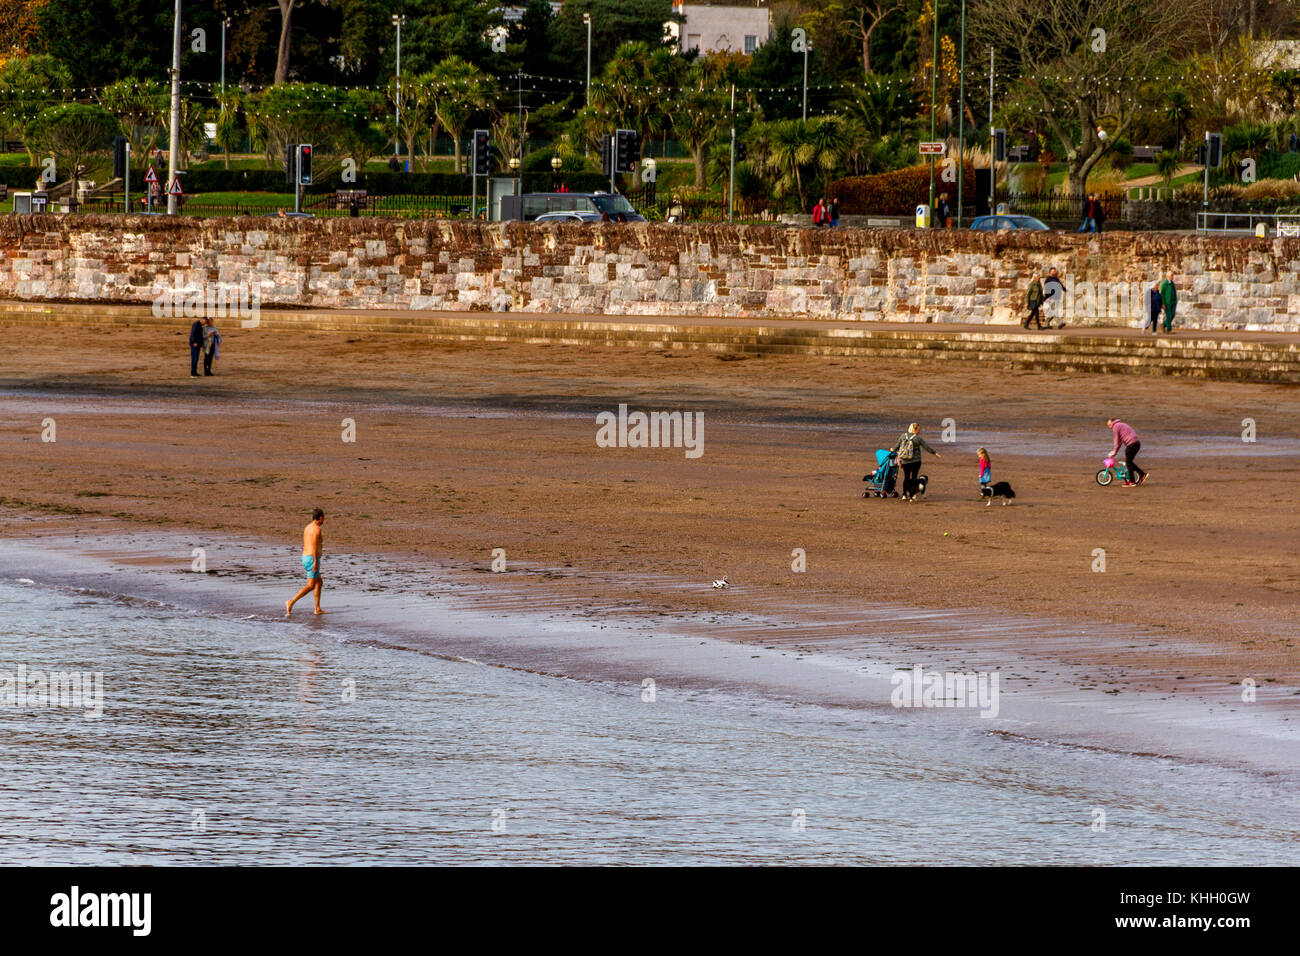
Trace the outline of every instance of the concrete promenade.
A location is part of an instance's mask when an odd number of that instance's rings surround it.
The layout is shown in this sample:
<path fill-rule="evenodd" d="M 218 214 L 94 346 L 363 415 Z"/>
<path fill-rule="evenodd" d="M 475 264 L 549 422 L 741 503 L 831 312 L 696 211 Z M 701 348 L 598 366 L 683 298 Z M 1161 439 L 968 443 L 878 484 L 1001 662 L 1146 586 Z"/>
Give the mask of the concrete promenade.
<path fill-rule="evenodd" d="M 935 361 L 975 361 L 995 368 L 1168 375 L 1300 385 L 1300 334 L 1287 333 L 1190 330 L 1152 336 L 1135 328 L 1083 327 L 1028 331 L 1009 325 L 821 321 L 782 316 L 762 320 L 737 318 L 606 316 L 520 313 L 382 310 L 262 309 L 257 314 L 257 332 L 306 331 L 327 333 L 415 335 L 442 341 L 524 343 L 769 354 L 874 357 L 924 364 Z M 153 316 L 150 306 L 0 300 L 0 328 L 6 325 L 65 326 L 156 326 L 176 329 L 188 327 L 190 319 Z M 240 331 L 240 316 L 233 314 L 216 321 L 219 329 Z"/>

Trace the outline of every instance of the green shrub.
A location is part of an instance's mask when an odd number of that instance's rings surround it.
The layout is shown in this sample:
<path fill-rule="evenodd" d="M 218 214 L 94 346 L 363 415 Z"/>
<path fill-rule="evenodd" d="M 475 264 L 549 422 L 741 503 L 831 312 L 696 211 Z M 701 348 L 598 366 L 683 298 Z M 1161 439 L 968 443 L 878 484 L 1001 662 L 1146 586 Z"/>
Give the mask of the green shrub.
<path fill-rule="evenodd" d="M 926 164 L 871 176 L 851 177 L 837 180 L 831 184 L 828 194 L 839 199 L 841 213 L 852 215 L 876 214 L 881 215 L 911 215 L 918 204 L 929 203 L 930 165 Z M 950 202 L 955 206 L 956 184 L 944 181 L 941 177 L 943 164 L 936 164 L 935 194 L 948 193 Z M 963 178 L 969 188 L 964 190 L 965 195 L 974 198 L 975 171 L 973 165 L 968 162 L 964 164 Z"/>

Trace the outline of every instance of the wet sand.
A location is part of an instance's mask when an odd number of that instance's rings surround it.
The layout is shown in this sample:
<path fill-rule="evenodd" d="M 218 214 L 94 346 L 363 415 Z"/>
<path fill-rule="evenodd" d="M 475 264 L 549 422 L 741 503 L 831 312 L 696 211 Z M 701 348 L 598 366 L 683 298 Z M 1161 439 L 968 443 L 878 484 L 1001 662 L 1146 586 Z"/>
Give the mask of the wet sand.
<path fill-rule="evenodd" d="M 1246 676 L 1276 694 L 1297 684 L 1297 530 L 1294 481 L 1300 458 L 1300 412 L 1294 388 L 1131 377 L 1070 376 L 937 365 L 927 369 L 862 359 L 725 356 L 547 346 L 442 345 L 405 337 L 228 330 L 216 378 L 189 380 L 185 331 L 6 328 L 0 336 L 0 525 L 8 536 L 63 532 L 87 519 L 100 531 L 165 527 L 205 536 L 261 540 L 284 557 L 289 584 L 302 525 L 315 504 L 327 510 L 325 576 L 329 584 L 331 552 L 385 554 L 438 578 L 488 574 L 494 548 L 505 548 L 508 570 L 475 599 L 502 610 L 547 608 L 623 621 L 688 620 L 733 641 L 826 651 L 850 646 L 862 630 L 859 612 L 881 605 L 914 609 L 906 640 L 988 662 L 1062 661 L 1096 676 L 1098 691 L 1209 692 L 1231 699 Z M 704 455 L 692 461 L 679 449 L 597 448 L 595 415 L 623 402 L 635 409 L 705 412 Z M 943 457 L 926 459 L 931 494 L 916 504 L 859 498 L 870 460 L 914 419 Z M 1139 429 L 1151 480 L 1141 489 L 1099 488 L 1092 479 L 1111 440 L 1103 421 L 1115 414 Z M 995 479 L 1013 482 L 1015 506 L 985 508 L 976 495 L 975 447 L 992 451 Z M 970 609 L 970 627 L 957 622 L 926 630 L 926 613 Z M 1042 623 L 991 630 L 984 614 Z M 1259 441 L 1242 444 L 1242 418 L 1255 419 Z M 44 418 L 56 419 L 57 442 L 40 441 Z M 944 418 L 954 419 L 957 442 L 940 442 Z M 790 569 L 795 548 L 806 552 L 807 572 Z M 355 422 L 355 442 L 342 441 L 344 418 Z M 1092 571 L 1098 548 L 1106 550 L 1106 572 Z M 707 586 L 722 575 L 732 583 L 724 592 Z M 186 554 L 159 556 L 188 566 Z"/>

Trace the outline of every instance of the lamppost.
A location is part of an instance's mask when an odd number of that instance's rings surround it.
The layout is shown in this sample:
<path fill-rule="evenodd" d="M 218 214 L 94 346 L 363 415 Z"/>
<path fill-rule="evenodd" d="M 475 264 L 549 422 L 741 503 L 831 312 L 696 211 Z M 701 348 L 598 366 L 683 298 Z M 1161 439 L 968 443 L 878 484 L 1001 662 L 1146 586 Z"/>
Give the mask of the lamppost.
<path fill-rule="evenodd" d="M 961 32 L 959 78 L 959 140 L 958 163 L 957 208 L 957 227 L 961 229 L 962 223 L 963 179 L 964 175 L 964 88 L 965 52 L 966 0 L 962 0 L 961 7 Z"/>
<path fill-rule="evenodd" d="M 180 97 L 181 31 L 182 15 L 182 0 L 175 0 L 173 59 L 171 74 L 171 93 L 169 139 L 169 181 L 167 203 L 167 215 L 175 215 L 177 211 L 177 198 L 174 190 L 178 180 L 180 125 L 181 104 Z M 77 196 L 73 195 L 72 199 L 75 204 Z"/>
<path fill-rule="evenodd" d="M 808 75 L 808 64 L 809 52 L 811 48 L 811 42 L 805 38 L 804 49 L 803 78 L 802 111 L 802 120 L 806 122 L 807 118 L 807 97 Z"/>
<path fill-rule="evenodd" d="M 395 76 L 396 84 L 395 107 L 395 125 L 394 156 L 399 156 L 400 148 L 401 80 L 401 27 L 405 21 L 405 15 L 393 14 L 392 21 L 396 29 L 396 53 Z"/>
<path fill-rule="evenodd" d="M 936 113 L 938 50 L 938 24 L 937 3 L 932 3 L 931 10 L 933 21 L 932 82 L 931 87 L 931 129 L 930 140 L 934 142 L 936 131 Z M 934 172 L 934 159 L 931 155 L 930 162 L 930 176 L 929 199 L 930 210 L 934 208 L 935 189 Z"/>
<path fill-rule="evenodd" d="M 226 32 L 231 20 L 227 18 L 222 20 L 221 41 L 221 75 L 220 84 L 221 92 L 224 96 L 226 85 L 225 75 L 226 67 Z"/>
<path fill-rule="evenodd" d="M 592 32 L 592 21 L 590 13 L 583 13 L 583 20 L 587 30 L 586 82 L 585 105 L 590 105 L 591 62 Z"/>
<path fill-rule="evenodd" d="M 559 155 L 554 155 L 550 162 L 553 173 L 553 189 L 558 192 L 560 183 L 560 172 L 563 165 L 563 161 Z"/>

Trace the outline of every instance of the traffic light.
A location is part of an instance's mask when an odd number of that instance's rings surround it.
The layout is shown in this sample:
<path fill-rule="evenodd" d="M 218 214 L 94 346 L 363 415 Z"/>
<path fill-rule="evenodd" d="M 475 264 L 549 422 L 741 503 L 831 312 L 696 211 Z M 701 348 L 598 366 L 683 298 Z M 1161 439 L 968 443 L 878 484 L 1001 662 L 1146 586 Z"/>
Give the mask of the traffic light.
<path fill-rule="evenodd" d="M 1198 165 L 1204 165 L 1206 156 L 1206 146 L 1204 143 L 1197 145 L 1195 152 L 1195 163 Z"/>
<path fill-rule="evenodd" d="M 473 149 L 473 166 L 474 174 L 478 176 L 487 176 L 490 172 L 490 142 L 489 131 L 480 129 L 474 132 Z"/>
<path fill-rule="evenodd" d="M 297 183 L 295 148 L 292 144 L 284 146 L 284 157 L 286 184 L 293 186 Z"/>
<path fill-rule="evenodd" d="M 1206 133 L 1207 153 L 1207 157 L 1206 161 L 1208 166 L 1216 169 L 1222 165 L 1222 134 L 1218 133 Z"/>
<path fill-rule="evenodd" d="M 1004 162 L 1007 158 L 1007 135 L 1006 130 L 1002 128 L 998 128 L 993 130 L 993 158 L 995 162 Z"/>
<path fill-rule="evenodd" d="M 613 172 L 611 160 L 612 160 L 612 138 L 609 134 L 602 135 L 601 146 L 601 157 L 602 173 L 606 176 L 611 176 Z"/>
<path fill-rule="evenodd" d="M 301 185 L 311 185 L 313 181 L 312 176 L 312 152 L 313 148 L 311 144 L 299 144 L 297 148 L 298 154 L 297 182 Z"/>
<path fill-rule="evenodd" d="M 129 141 L 127 137 L 120 135 L 114 138 L 113 149 L 113 174 L 114 178 L 123 178 L 126 174 L 127 167 L 129 162 Z"/>
<path fill-rule="evenodd" d="M 616 130 L 616 144 L 615 171 L 621 173 L 630 173 L 635 171 L 636 166 L 640 159 L 640 135 L 633 130 Z"/>

